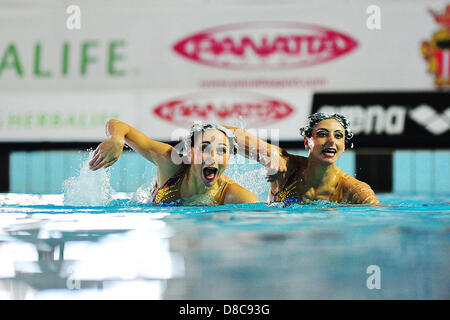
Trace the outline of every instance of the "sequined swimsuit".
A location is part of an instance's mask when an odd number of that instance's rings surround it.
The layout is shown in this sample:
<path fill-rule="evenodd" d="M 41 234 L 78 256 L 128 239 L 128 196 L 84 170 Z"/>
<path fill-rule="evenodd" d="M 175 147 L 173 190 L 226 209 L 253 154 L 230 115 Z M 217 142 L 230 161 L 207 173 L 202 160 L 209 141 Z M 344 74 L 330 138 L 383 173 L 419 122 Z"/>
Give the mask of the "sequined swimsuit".
<path fill-rule="evenodd" d="M 304 200 L 303 197 L 297 195 L 296 189 L 297 185 L 297 177 L 298 169 L 295 169 L 293 173 L 289 177 L 281 190 L 274 194 L 270 190 L 269 197 L 270 202 L 282 202 L 286 206 L 292 203 L 301 202 Z"/>
<path fill-rule="evenodd" d="M 158 188 L 156 185 L 152 194 L 152 202 L 156 204 L 163 203 L 169 203 L 177 201 L 181 198 L 180 188 L 184 175 L 184 169 L 183 171 L 170 178 L 169 178 L 165 184 Z"/>
<path fill-rule="evenodd" d="M 297 190 L 297 182 L 299 178 L 297 176 L 299 170 L 295 169 L 293 173 L 287 180 L 283 188 L 278 192 L 274 195 L 270 190 L 269 194 L 269 198 L 270 202 L 282 202 L 285 207 L 293 203 L 301 202 L 305 202 L 307 198 L 298 195 Z M 347 202 L 344 199 L 344 192 L 346 181 L 351 177 L 347 174 L 343 172 L 342 178 L 338 182 L 334 188 L 333 192 L 329 195 L 327 200 L 331 202 Z"/>
<path fill-rule="evenodd" d="M 156 184 L 152 194 L 152 202 L 155 204 L 172 204 L 176 202 L 181 199 L 181 184 L 187 170 L 188 166 L 183 166 L 173 177 L 168 179 L 166 183 L 158 188 Z M 217 191 L 214 196 L 214 202 L 217 204 L 223 204 L 225 197 L 225 192 L 227 187 L 235 182 L 229 178 L 223 175 L 218 179 L 219 187 Z"/>

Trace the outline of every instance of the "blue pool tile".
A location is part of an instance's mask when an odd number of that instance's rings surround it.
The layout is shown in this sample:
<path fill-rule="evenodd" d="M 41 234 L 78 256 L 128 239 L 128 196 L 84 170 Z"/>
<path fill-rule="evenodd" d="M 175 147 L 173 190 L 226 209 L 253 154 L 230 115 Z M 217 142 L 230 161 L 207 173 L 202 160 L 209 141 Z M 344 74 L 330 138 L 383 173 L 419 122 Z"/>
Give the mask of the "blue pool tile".
<path fill-rule="evenodd" d="M 415 151 L 415 193 L 428 194 L 432 193 L 434 188 L 433 183 L 433 178 L 434 174 L 433 173 L 434 167 L 433 156 L 432 152 L 426 151 Z"/>
<path fill-rule="evenodd" d="M 355 152 L 353 151 L 345 151 L 342 155 L 337 164 L 339 168 L 348 174 L 352 176 L 356 176 L 356 167 L 355 160 L 356 162 Z"/>
<path fill-rule="evenodd" d="M 132 192 L 136 190 L 135 186 L 137 183 L 136 179 L 138 179 L 137 177 L 139 169 L 138 164 L 139 166 L 138 160 L 135 156 L 137 155 L 136 152 L 128 151 L 123 151 L 122 156 L 126 162 L 120 174 L 122 181 L 120 190 L 124 192 Z"/>
<path fill-rule="evenodd" d="M 413 172 L 414 162 L 415 161 L 414 152 L 410 151 L 395 151 L 393 155 L 393 193 L 408 193 L 415 192 L 415 181 L 413 184 L 413 180 L 415 180 L 415 172 Z"/>
<path fill-rule="evenodd" d="M 78 175 L 80 169 L 88 159 L 89 153 L 85 151 L 38 151 L 36 152 L 13 152 L 10 156 L 10 192 L 21 193 L 62 193 L 62 183 L 67 179 Z M 393 193 L 450 194 L 450 150 L 430 151 L 399 150 L 393 153 Z M 148 185 L 153 182 L 156 176 L 156 166 L 134 151 L 125 150 L 120 158 L 111 168 L 111 185 L 116 192 L 133 192 L 142 186 Z M 249 173 L 256 179 L 261 179 L 263 186 L 268 186 L 264 180 L 264 174 L 262 166 L 253 161 L 241 157 L 240 161 L 232 162 L 225 173 L 239 182 L 247 180 L 242 176 Z M 345 151 L 337 165 L 344 171 L 351 175 L 355 175 L 355 151 Z M 257 193 L 262 194 L 267 192 L 253 183 L 248 188 Z M 305 156 L 309 153 L 305 149 L 287 150 L 294 154 Z"/>
<path fill-rule="evenodd" d="M 128 163 L 129 163 L 126 189 L 129 190 L 126 192 L 134 192 L 145 183 L 149 180 L 156 176 L 156 166 L 148 160 L 143 157 L 135 152 L 131 152 L 127 155 L 128 157 Z M 149 177 L 145 173 L 148 166 L 148 170 L 153 170 L 154 174 Z"/>
<path fill-rule="evenodd" d="M 450 151 L 436 151 L 434 155 L 434 175 L 433 179 L 434 185 L 434 192 L 440 194 L 450 194 Z"/>
<path fill-rule="evenodd" d="M 49 182 L 48 177 L 50 169 L 48 165 L 48 161 L 46 152 L 31 152 L 29 158 L 26 170 L 31 182 L 27 184 L 27 193 L 43 194 L 48 187 Z"/>
<path fill-rule="evenodd" d="M 144 180 L 144 174 L 146 163 L 152 164 L 149 161 L 134 151 L 126 150 L 121 155 L 118 161 L 114 165 L 110 167 L 111 176 L 110 177 L 110 182 L 111 186 L 115 191 L 120 192 L 134 192 L 143 184 Z"/>
<path fill-rule="evenodd" d="M 26 193 L 28 188 L 27 187 L 27 173 L 26 169 L 28 158 L 28 154 L 25 152 L 15 152 L 10 155 L 10 167 L 9 171 L 10 179 L 10 192 L 15 193 Z"/>
<path fill-rule="evenodd" d="M 64 168 L 66 165 L 64 161 L 64 157 L 65 153 L 64 151 L 52 151 L 47 153 L 47 158 L 48 164 L 50 168 L 47 179 L 48 179 L 48 187 L 45 191 L 46 193 L 57 194 L 62 192 L 62 184 L 65 179 L 67 179 Z"/>
<path fill-rule="evenodd" d="M 120 174 L 126 162 L 126 157 L 121 157 L 108 169 L 110 173 L 110 184 L 113 189 L 117 192 L 121 192 L 121 185 L 123 185 L 121 174 Z"/>

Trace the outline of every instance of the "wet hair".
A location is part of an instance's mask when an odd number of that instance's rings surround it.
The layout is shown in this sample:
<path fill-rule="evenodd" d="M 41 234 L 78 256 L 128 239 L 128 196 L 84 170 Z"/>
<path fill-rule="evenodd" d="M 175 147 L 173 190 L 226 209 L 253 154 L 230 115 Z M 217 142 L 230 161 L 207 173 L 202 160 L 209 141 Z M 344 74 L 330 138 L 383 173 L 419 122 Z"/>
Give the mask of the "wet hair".
<path fill-rule="evenodd" d="M 320 112 L 308 115 L 308 124 L 304 127 L 300 128 L 300 134 L 305 137 L 310 138 L 312 137 L 312 133 L 315 126 L 322 121 L 328 119 L 333 119 L 337 121 L 342 125 L 345 130 L 345 139 L 346 147 L 351 147 L 354 145 L 350 141 L 353 137 L 353 133 L 350 129 L 350 121 L 344 116 L 340 114 L 334 113 L 336 114 L 331 114 Z"/>
<path fill-rule="evenodd" d="M 194 123 L 192 126 L 186 142 L 186 146 L 194 147 L 195 139 L 197 135 L 208 130 L 217 130 L 222 132 L 228 139 L 230 146 L 230 150 L 232 154 L 236 154 L 238 150 L 238 146 L 236 140 L 236 138 L 232 130 L 230 130 L 220 125 L 212 124 L 208 124 Z"/>

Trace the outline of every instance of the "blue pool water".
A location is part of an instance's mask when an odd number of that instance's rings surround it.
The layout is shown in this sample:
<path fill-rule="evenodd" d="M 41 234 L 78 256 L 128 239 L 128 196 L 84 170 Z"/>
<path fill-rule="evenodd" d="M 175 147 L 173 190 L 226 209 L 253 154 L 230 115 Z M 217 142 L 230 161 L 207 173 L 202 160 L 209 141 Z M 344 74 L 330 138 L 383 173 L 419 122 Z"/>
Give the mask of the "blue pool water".
<path fill-rule="evenodd" d="M 450 299 L 450 196 L 432 197 L 379 194 L 383 207 L 344 205 L 321 202 L 284 208 L 262 204 L 230 205 L 211 207 L 157 207 L 139 202 L 134 193 L 113 194 L 109 203 L 102 205 L 64 205 L 64 195 L 0 194 L 0 299 L 276 299 Z M 380 288 L 368 289 L 367 278 L 378 275 Z M 379 274 L 367 273 L 368 266 L 378 266 Z M 377 283 L 372 277 L 368 286 Z"/>

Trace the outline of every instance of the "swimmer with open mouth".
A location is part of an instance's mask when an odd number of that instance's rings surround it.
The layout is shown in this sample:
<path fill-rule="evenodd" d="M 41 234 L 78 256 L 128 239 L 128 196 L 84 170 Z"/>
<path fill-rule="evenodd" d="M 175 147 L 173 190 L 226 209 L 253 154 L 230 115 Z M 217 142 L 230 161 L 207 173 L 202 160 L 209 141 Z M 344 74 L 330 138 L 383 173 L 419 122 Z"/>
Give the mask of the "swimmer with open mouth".
<path fill-rule="evenodd" d="M 210 204 L 217 205 L 236 203 L 252 203 L 259 202 L 258 198 L 250 191 L 244 188 L 223 174 L 228 165 L 231 154 L 235 154 L 237 149 L 234 134 L 224 127 L 210 124 L 203 125 L 197 124 L 192 126 L 190 134 L 183 143 L 186 148 L 186 155 L 181 157 L 176 149 L 168 144 L 152 140 L 136 129 L 123 122 L 114 119 L 107 122 L 106 129 L 109 138 L 97 147 L 89 164 L 91 171 L 109 167 L 117 161 L 126 143 L 145 158 L 157 165 L 157 179 L 150 199 L 154 204 L 180 202 L 195 203 L 198 198 L 202 205 L 206 205 L 205 199 L 210 199 Z"/>
<path fill-rule="evenodd" d="M 335 114 L 316 113 L 309 116 L 307 125 L 300 130 L 306 148 L 309 152 L 308 158 L 291 154 L 283 149 L 268 143 L 248 133 L 241 129 L 225 126 L 235 133 L 239 147 L 244 156 L 254 158 L 259 162 L 267 167 L 268 171 L 267 179 L 271 184 L 267 202 L 282 202 L 287 204 L 309 200 L 326 200 L 340 203 L 363 204 L 380 204 L 375 194 L 369 185 L 343 172 L 336 163 L 349 145 L 353 134 L 350 129 L 350 123 L 343 115 Z"/>

